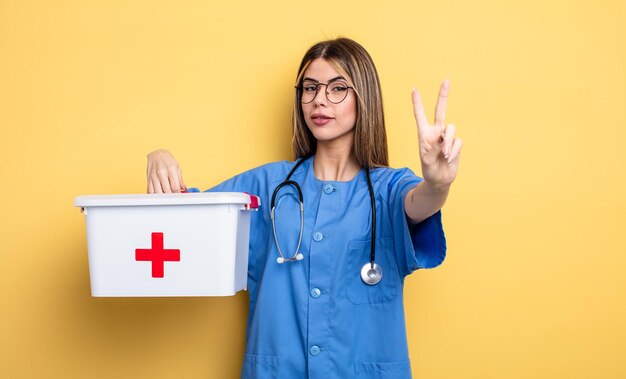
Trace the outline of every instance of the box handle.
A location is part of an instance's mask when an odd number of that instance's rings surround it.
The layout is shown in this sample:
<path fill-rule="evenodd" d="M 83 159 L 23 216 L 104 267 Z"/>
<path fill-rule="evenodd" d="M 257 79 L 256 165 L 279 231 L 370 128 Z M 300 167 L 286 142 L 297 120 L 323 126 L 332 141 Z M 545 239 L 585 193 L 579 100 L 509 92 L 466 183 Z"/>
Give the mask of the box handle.
<path fill-rule="evenodd" d="M 250 203 L 245 205 L 245 209 L 248 210 L 258 210 L 259 204 L 259 197 L 251 194 L 247 192 L 243 192 L 250 196 Z"/>

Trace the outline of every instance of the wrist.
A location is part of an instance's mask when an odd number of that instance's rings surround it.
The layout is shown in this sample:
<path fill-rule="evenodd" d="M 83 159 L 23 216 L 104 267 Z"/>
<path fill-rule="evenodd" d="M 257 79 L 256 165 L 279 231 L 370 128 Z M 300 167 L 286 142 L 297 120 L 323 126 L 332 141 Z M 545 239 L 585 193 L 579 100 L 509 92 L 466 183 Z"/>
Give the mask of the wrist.
<path fill-rule="evenodd" d="M 448 193 L 451 185 L 451 183 L 435 183 L 432 181 L 425 179 L 424 179 L 421 184 L 423 186 L 423 190 L 429 193 L 436 194 L 443 194 Z"/>

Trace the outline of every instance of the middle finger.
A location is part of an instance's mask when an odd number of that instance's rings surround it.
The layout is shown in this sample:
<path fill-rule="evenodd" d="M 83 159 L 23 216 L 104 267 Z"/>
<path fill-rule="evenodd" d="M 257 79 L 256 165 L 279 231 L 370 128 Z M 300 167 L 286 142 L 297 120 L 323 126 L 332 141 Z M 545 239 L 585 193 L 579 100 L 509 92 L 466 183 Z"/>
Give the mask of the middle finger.
<path fill-rule="evenodd" d="M 445 117 L 446 110 L 449 91 L 449 80 L 445 79 L 440 88 L 439 94 L 435 111 L 435 124 L 438 125 L 443 126 Z"/>

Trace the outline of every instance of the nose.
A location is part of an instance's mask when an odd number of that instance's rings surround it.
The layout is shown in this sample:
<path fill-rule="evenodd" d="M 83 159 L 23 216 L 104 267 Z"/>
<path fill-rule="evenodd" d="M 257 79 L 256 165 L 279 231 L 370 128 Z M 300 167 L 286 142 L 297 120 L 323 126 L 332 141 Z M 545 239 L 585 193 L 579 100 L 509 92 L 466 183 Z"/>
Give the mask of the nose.
<path fill-rule="evenodd" d="M 327 97 L 326 93 L 327 87 L 326 89 L 326 84 L 319 83 L 317 87 L 317 91 L 313 100 L 313 103 L 318 106 L 321 105 L 326 105 Z"/>

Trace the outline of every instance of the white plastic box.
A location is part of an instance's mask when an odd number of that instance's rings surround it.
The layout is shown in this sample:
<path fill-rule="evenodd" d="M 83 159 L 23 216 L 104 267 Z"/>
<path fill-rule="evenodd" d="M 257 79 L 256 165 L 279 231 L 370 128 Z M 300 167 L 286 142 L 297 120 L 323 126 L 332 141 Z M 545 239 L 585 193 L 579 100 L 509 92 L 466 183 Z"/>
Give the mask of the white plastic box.
<path fill-rule="evenodd" d="M 85 213 L 92 296 L 119 297 L 140 296 L 233 296 L 237 291 L 246 289 L 250 219 L 250 211 L 258 208 L 258 198 L 244 193 L 217 192 L 210 193 L 155 194 L 151 195 L 106 195 L 77 197 L 73 203 Z"/>

